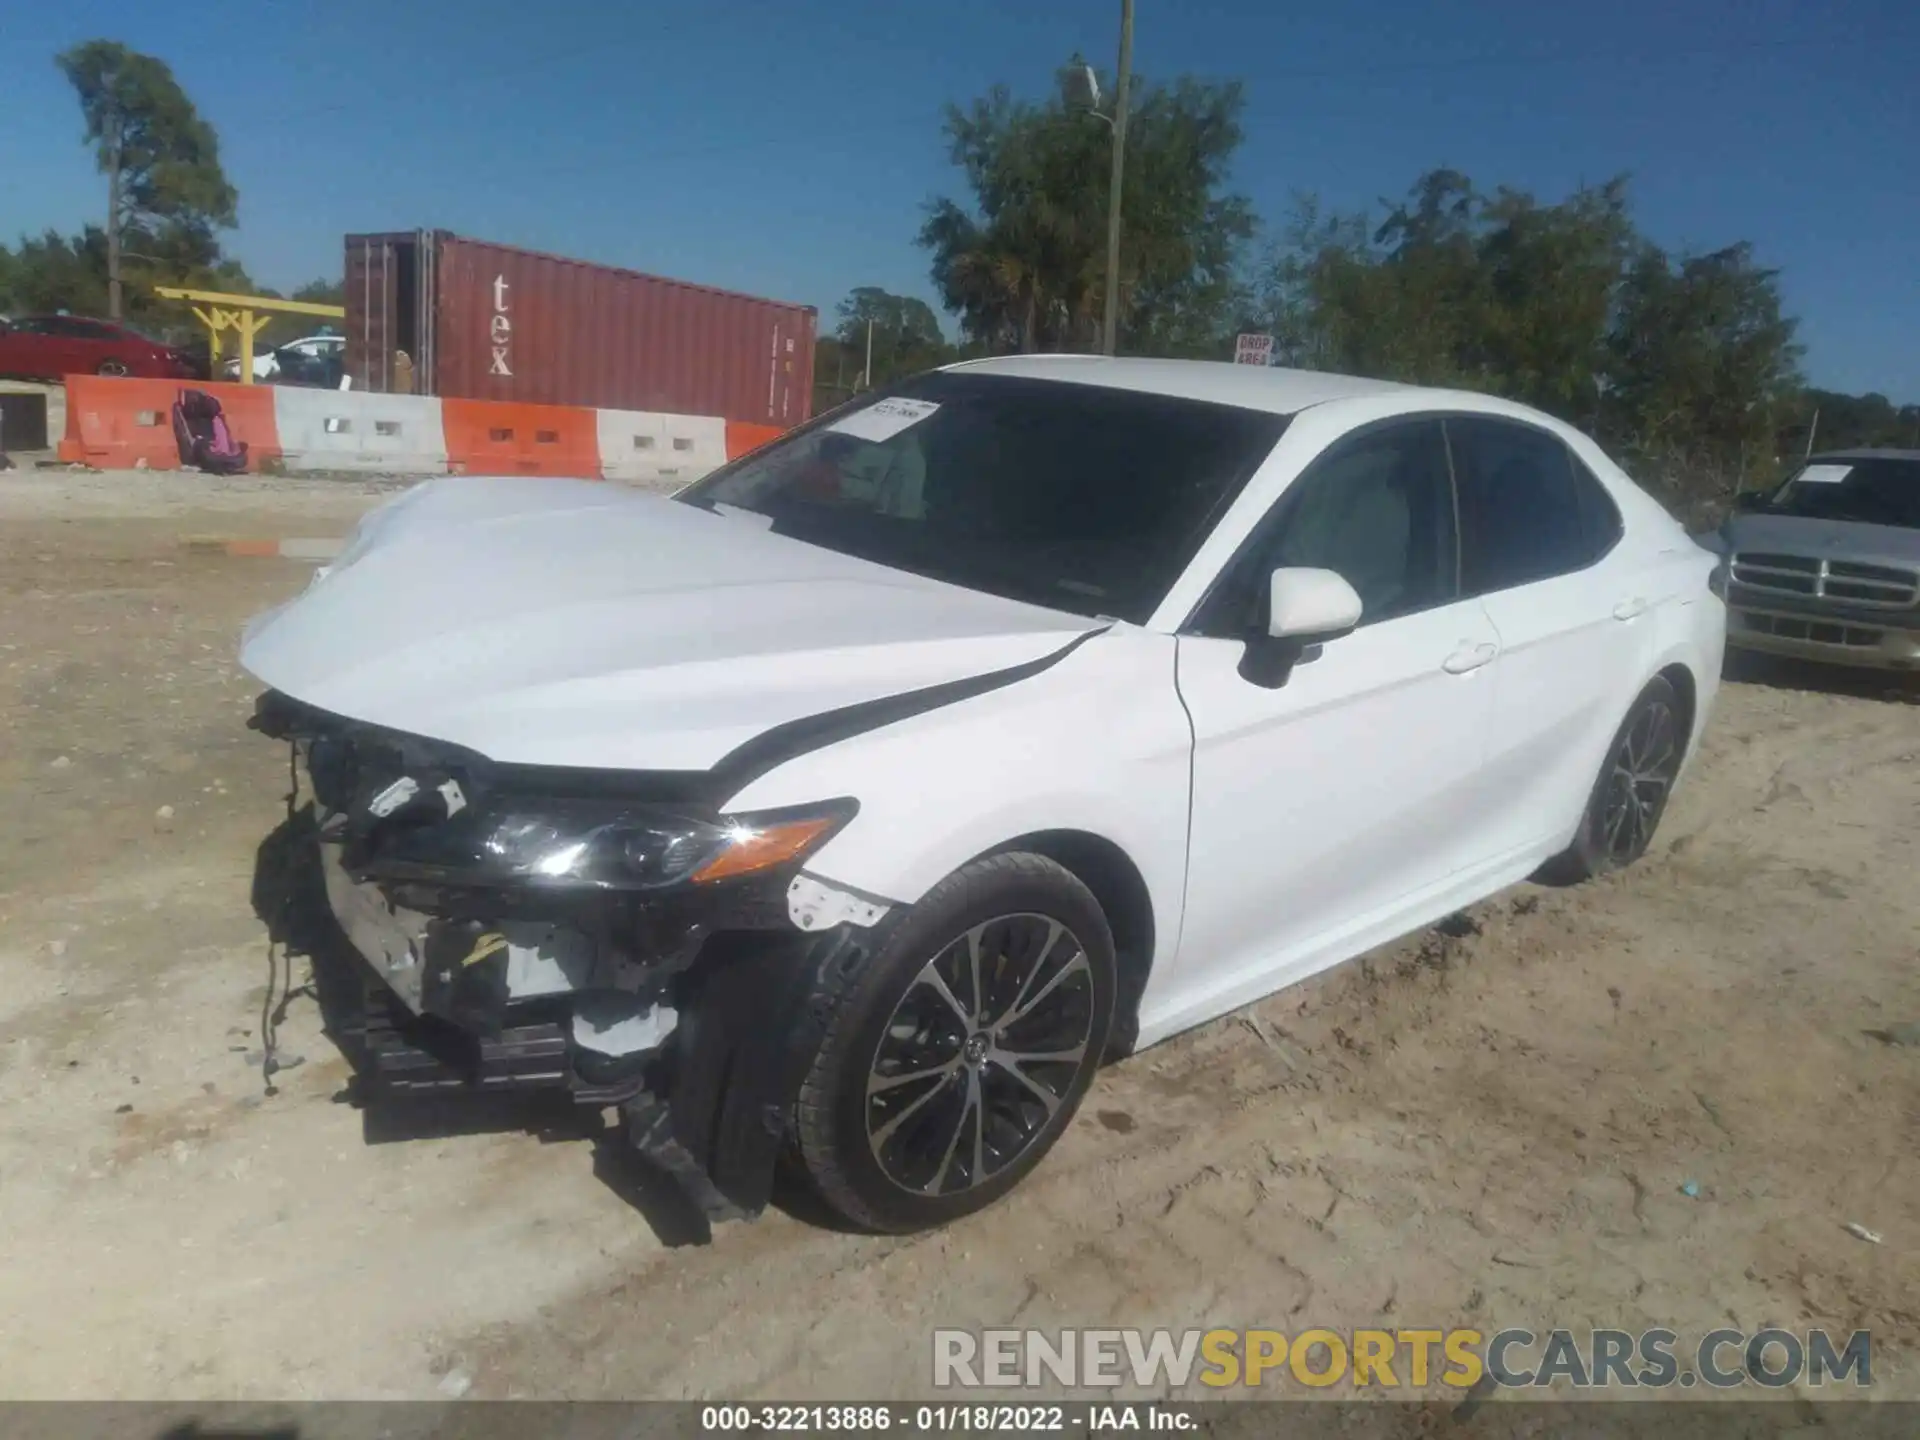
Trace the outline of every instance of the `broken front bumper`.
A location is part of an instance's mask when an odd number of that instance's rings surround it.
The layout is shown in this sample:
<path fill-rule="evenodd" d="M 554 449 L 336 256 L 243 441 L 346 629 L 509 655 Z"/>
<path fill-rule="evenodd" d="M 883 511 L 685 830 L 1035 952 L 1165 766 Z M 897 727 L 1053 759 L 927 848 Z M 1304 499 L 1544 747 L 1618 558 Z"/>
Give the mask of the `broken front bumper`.
<path fill-rule="evenodd" d="M 813 997 L 833 991 L 827 970 L 860 962 L 890 928 L 889 907 L 800 872 L 808 844 L 845 821 L 853 808 L 839 801 L 797 818 L 718 815 L 680 778 L 517 773 L 439 743 L 386 732 L 267 696 L 255 727 L 293 743 L 311 790 L 327 904 L 356 954 L 355 1011 L 333 1028 L 374 1095 L 564 1089 L 581 1103 L 623 1105 L 632 1138 L 715 1216 L 754 1213 L 767 1202 L 775 1158 L 790 1136 L 794 1099 L 828 1019 Z"/>

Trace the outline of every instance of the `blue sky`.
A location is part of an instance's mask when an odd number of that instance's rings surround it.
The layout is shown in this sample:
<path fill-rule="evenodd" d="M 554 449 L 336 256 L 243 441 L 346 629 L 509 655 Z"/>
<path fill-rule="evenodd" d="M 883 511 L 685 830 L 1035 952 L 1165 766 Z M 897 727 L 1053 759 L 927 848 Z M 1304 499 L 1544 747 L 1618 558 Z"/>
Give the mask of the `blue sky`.
<path fill-rule="evenodd" d="M 164 56 L 218 131 L 242 209 L 231 247 L 263 282 L 281 288 L 340 271 L 343 232 L 432 227 L 814 304 L 825 317 L 849 288 L 866 283 L 933 298 L 914 236 L 926 198 L 958 187 L 940 136 L 941 106 L 1001 82 L 1034 94 L 1074 49 L 1112 65 L 1118 0 L 680 0 L 465 0 L 275 0 L 199 14 L 133 0 L 0 1 L 0 235 L 77 226 L 103 208 L 103 187 L 81 145 L 79 112 L 51 57 L 70 42 L 103 35 Z M 1627 170 L 1640 226 L 1668 247 L 1704 249 L 1745 238 L 1782 274 L 1814 383 L 1920 402 L 1920 15 L 1908 0 L 1353 0 L 1316 6 L 1282 0 L 1138 0 L 1136 69 L 1245 79 L 1251 96 L 1237 182 L 1276 228 L 1300 191 L 1342 210 L 1402 192 L 1418 173 L 1440 164 L 1550 197 Z"/>

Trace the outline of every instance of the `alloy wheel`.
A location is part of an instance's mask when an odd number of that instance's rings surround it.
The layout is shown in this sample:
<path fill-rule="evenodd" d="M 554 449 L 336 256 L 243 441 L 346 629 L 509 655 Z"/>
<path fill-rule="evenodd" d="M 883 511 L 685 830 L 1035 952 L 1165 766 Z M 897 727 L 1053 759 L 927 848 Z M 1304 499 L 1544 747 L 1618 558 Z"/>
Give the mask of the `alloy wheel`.
<path fill-rule="evenodd" d="M 1616 865 L 1628 865 L 1642 853 L 1650 840 L 1676 774 L 1680 756 L 1676 718 L 1672 706 L 1656 699 L 1637 716 L 1620 740 L 1612 759 L 1603 814 L 1603 835 L 1607 858 Z"/>
<path fill-rule="evenodd" d="M 1063 923 L 1046 915 L 1020 912 L 973 925 L 922 966 L 895 1007 L 877 1045 L 866 1082 L 865 1121 L 868 1146 L 882 1173 L 894 1184 L 917 1195 L 938 1196 L 968 1190 L 997 1175 L 1034 1145 L 1058 1114 L 1087 1060 L 1095 1015 L 1094 975 L 1083 944 Z"/>

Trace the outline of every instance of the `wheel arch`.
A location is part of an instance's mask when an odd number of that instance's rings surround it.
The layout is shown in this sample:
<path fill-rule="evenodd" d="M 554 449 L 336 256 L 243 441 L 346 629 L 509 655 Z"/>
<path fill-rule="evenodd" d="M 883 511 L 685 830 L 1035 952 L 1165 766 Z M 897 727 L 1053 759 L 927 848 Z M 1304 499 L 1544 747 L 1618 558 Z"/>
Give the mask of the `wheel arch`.
<path fill-rule="evenodd" d="M 1718 695 L 1723 650 L 1716 634 L 1701 634 L 1699 626 L 1690 626 L 1665 633 L 1652 658 L 1655 665 L 1647 680 L 1664 679 L 1673 687 L 1682 712 L 1684 747 L 1680 777 L 1684 777 L 1692 767 L 1704 733 L 1706 722 Z"/>
<path fill-rule="evenodd" d="M 1673 688 L 1680 704 L 1684 723 L 1682 729 L 1687 749 L 1682 761 L 1690 756 L 1695 739 L 1699 702 L 1698 684 L 1691 668 L 1685 662 L 1675 661 L 1658 670 L 1656 677 L 1666 680 Z"/>
<path fill-rule="evenodd" d="M 1119 844 L 1091 831 L 1068 828 L 1029 832 L 993 846 L 985 855 L 1022 851 L 1041 855 L 1068 870 L 1092 892 L 1107 920 L 1114 939 L 1117 968 L 1116 1010 L 1107 1058 L 1116 1059 L 1130 1053 L 1138 1036 L 1139 1005 L 1152 969 L 1157 938 L 1156 919 L 1151 892 L 1139 866 Z"/>
<path fill-rule="evenodd" d="M 1542 861 L 1530 877 L 1535 883 L 1564 887 L 1582 883 L 1594 875 L 1595 858 L 1583 852 L 1583 833 L 1588 823 L 1598 787 L 1605 782 L 1612 756 L 1628 725 L 1638 713 L 1649 689 L 1658 681 L 1671 688 L 1680 720 L 1680 762 L 1675 774 L 1675 785 L 1692 759 L 1700 732 L 1701 707 L 1711 704 L 1712 692 L 1710 684 L 1704 697 L 1700 680 L 1689 661 L 1694 658 L 1683 650 L 1673 650 L 1660 657 L 1659 667 L 1645 674 L 1594 763 L 1595 778 L 1582 801 L 1581 808 L 1565 831 L 1560 845 Z"/>

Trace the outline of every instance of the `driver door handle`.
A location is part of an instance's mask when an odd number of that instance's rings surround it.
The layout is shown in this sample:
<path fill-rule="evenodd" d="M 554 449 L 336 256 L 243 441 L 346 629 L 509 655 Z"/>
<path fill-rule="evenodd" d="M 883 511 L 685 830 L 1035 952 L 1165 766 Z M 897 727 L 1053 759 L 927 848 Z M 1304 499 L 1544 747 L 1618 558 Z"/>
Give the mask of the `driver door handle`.
<path fill-rule="evenodd" d="M 1464 674 L 1479 669 L 1492 661 L 1498 653 L 1499 646 L 1492 642 L 1464 642 L 1443 663 L 1443 669 L 1450 674 Z"/>
<path fill-rule="evenodd" d="M 1644 597 L 1636 597 L 1623 601 L 1616 605 L 1611 612 L 1614 619 L 1621 621 L 1627 621 L 1636 618 L 1647 610 L 1649 603 Z"/>

